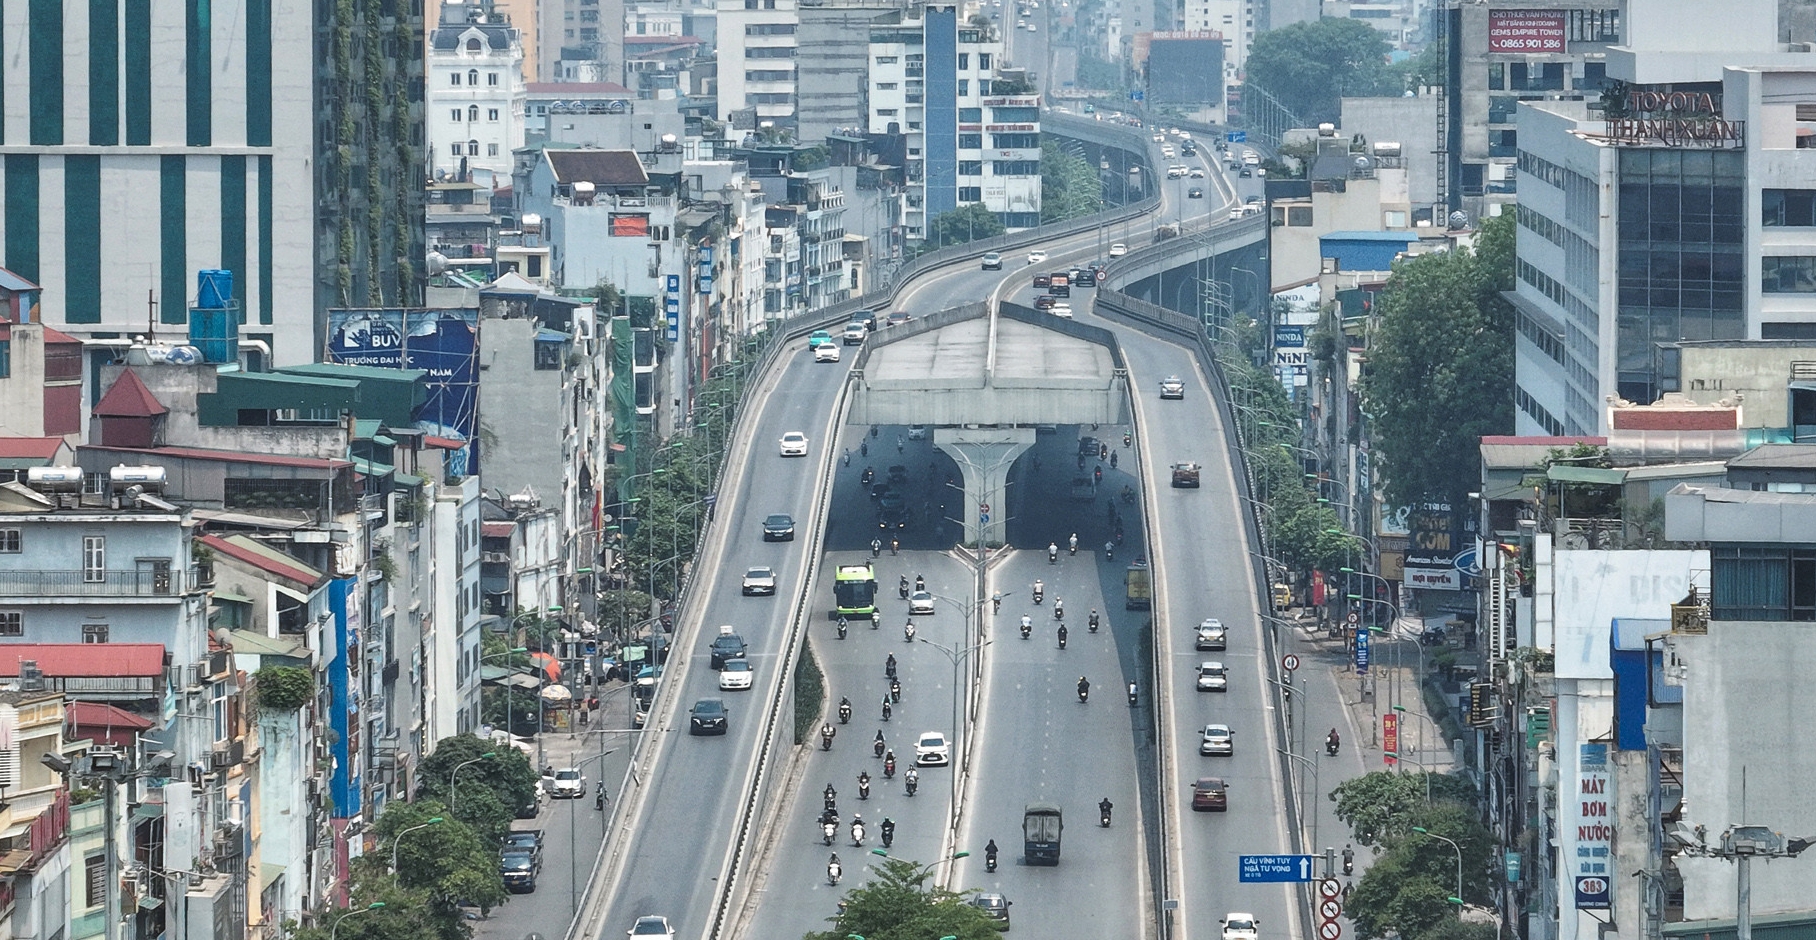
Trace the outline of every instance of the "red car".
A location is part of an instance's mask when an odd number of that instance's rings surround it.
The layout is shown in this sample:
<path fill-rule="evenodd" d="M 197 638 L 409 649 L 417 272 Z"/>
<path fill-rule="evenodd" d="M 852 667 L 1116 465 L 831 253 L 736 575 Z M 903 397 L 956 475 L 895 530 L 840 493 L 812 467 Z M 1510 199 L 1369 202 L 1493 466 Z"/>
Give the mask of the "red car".
<path fill-rule="evenodd" d="M 909 313 L 902 311 L 896 311 L 889 314 L 886 321 L 887 326 L 894 326 L 904 324 L 910 321 L 912 317 Z"/>
<path fill-rule="evenodd" d="M 1192 810 L 1197 811 L 1227 811 L 1227 786 L 1222 778 L 1204 777 L 1197 780 L 1194 784 L 1192 798 Z"/>

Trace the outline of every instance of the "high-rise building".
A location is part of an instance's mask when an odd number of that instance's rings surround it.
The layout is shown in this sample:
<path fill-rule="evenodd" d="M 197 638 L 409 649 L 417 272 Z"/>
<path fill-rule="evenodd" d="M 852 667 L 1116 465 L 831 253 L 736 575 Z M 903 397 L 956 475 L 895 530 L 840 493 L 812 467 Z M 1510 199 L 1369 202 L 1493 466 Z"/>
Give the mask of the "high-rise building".
<path fill-rule="evenodd" d="M 429 33 L 425 81 L 426 119 L 430 164 L 438 174 L 460 174 L 465 170 L 486 170 L 506 178 L 512 171 L 512 152 L 524 145 L 526 86 L 522 78 L 524 51 L 521 33 L 487 1 L 472 3 L 443 3 L 440 23 Z"/>
<path fill-rule="evenodd" d="M 1816 123 L 1800 119 L 1816 109 L 1816 71 L 1806 54 L 1777 43 L 1776 6 L 1767 0 L 1738 4 L 1691 36 L 1673 26 L 1700 10 L 1689 0 L 1649 0 L 1630 4 L 1632 43 L 1609 50 L 1609 76 L 1624 82 L 1605 110 L 1566 100 L 1521 107 L 1519 227 L 1515 273 L 1517 422 L 1520 434 L 1607 434 L 1611 399 L 1648 404 L 1679 389 L 1678 341 L 1816 338 L 1816 165 Z"/>
<path fill-rule="evenodd" d="M 718 0 L 718 115 L 741 129 L 751 130 L 759 126 L 793 127 L 796 113 L 796 59 L 798 23 L 795 0 Z M 749 127 L 733 113 L 754 110 L 755 120 Z"/>
<path fill-rule="evenodd" d="M 1185 0 L 1183 8 L 1183 30 L 1190 32 L 1214 31 L 1221 34 L 1223 48 L 1223 71 L 1227 78 L 1237 78 L 1246 60 L 1246 52 L 1255 35 L 1255 5 L 1253 0 Z"/>

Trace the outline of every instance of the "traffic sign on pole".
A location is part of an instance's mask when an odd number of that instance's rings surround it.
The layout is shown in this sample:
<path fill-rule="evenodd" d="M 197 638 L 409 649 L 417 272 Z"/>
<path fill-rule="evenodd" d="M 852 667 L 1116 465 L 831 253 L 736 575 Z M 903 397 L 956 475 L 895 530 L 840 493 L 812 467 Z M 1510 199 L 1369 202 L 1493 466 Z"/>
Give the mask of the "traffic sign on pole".
<path fill-rule="evenodd" d="M 1342 931 L 1341 924 L 1333 920 L 1320 923 L 1318 930 L 1320 940 L 1337 940 L 1341 937 Z"/>
<path fill-rule="evenodd" d="M 1354 659 L 1356 671 L 1359 675 L 1367 675 L 1370 661 L 1370 643 L 1368 631 L 1364 629 L 1356 631 Z"/>
<path fill-rule="evenodd" d="M 1288 671 L 1295 671 L 1300 665 L 1300 658 L 1295 654 L 1286 654 L 1282 660 L 1282 667 Z"/>
<path fill-rule="evenodd" d="M 1313 880 L 1313 855 L 1239 855 L 1239 883 L 1309 882 Z"/>
<path fill-rule="evenodd" d="M 1324 878 L 1319 883 L 1319 892 L 1322 898 L 1329 899 L 1338 898 L 1341 894 L 1341 886 L 1339 882 L 1336 878 Z"/>
<path fill-rule="evenodd" d="M 1322 919 L 1329 921 L 1335 921 L 1341 914 L 1341 906 L 1338 901 L 1330 899 L 1324 899 L 1319 904 L 1319 912 Z"/>

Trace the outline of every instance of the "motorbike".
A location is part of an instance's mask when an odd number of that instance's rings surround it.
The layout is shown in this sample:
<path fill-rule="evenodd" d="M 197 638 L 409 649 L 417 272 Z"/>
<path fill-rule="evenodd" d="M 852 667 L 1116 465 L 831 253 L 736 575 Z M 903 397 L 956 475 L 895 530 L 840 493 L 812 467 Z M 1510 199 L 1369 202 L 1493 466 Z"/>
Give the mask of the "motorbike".
<path fill-rule="evenodd" d="M 886 694 L 882 704 L 882 720 L 887 721 L 891 720 L 892 714 L 892 704 Z"/>
<path fill-rule="evenodd" d="M 880 759 L 884 754 L 886 747 L 885 739 L 883 733 L 879 730 L 876 737 L 873 741 L 873 751 L 874 757 Z"/>
<path fill-rule="evenodd" d="M 884 770 L 885 778 L 892 780 L 894 779 L 896 767 L 896 761 L 892 751 L 884 757 Z"/>
<path fill-rule="evenodd" d="M 890 697 L 894 703 L 900 703 L 901 693 L 901 686 L 899 680 L 892 679 L 890 682 Z"/>
<path fill-rule="evenodd" d="M 1088 627 L 1091 633 L 1097 632 L 1100 622 L 1100 618 L 1098 612 L 1093 609 L 1090 613 L 1088 619 Z"/>
<path fill-rule="evenodd" d="M 1352 848 L 1346 846 L 1342 853 L 1342 873 L 1347 876 L 1353 874 L 1354 864 L 1354 852 Z"/>
<path fill-rule="evenodd" d="M 1088 703 L 1089 684 L 1085 679 L 1081 678 L 1077 687 L 1077 693 L 1080 703 Z"/>
<path fill-rule="evenodd" d="M 1000 592 L 994 594 L 992 598 L 993 610 L 993 614 L 1000 613 L 1000 609 L 1002 601 L 1002 596 Z"/>
<path fill-rule="evenodd" d="M 836 800 L 837 796 L 836 791 L 829 782 L 823 793 L 823 803 L 825 813 L 829 815 L 836 815 Z"/>
<path fill-rule="evenodd" d="M 1111 825 L 1112 815 L 1112 805 L 1108 798 L 1099 803 L 1100 817 L 1100 826 L 1106 828 Z"/>
<path fill-rule="evenodd" d="M 842 866 L 835 854 L 829 862 L 827 871 L 829 885 L 835 886 L 839 884 L 842 874 Z"/>
<path fill-rule="evenodd" d="M 892 846 L 895 830 L 895 824 L 890 820 L 886 819 L 879 828 L 879 832 L 884 848 L 888 848 Z"/>
<path fill-rule="evenodd" d="M 1064 615 L 1063 610 L 1063 600 L 1056 600 L 1053 610 L 1055 620 L 1063 620 Z"/>
<path fill-rule="evenodd" d="M 1068 634 L 1066 627 L 1062 624 L 1058 629 L 1057 633 L 1058 645 L 1061 650 L 1066 649 Z"/>
<path fill-rule="evenodd" d="M 822 750 L 827 752 L 831 749 L 836 731 L 830 724 L 823 724 L 820 734 Z"/>
<path fill-rule="evenodd" d="M 1107 561 L 1113 560 L 1114 556 L 1114 542 L 1106 542 L 1104 547 L 1105 559 Z"/>
<path fill-rule="evenodd" d="M 871 543 L 872 559 L 880 557 L 882 545 L 880 539 L 873 539 Z"/>
<path fill-rule="evenodd" d="M 1125 448 L 1132 446 L 1132 432 L 1125 432 L 1123 439 L 1123 444 Z"/>
<path fill-rule="evenodd" d="M 1326 738 L 1325 747 L 1328 756 L 1336 757 L 1339 752 L 1340 744 L 1338 737 L 1334 733 L 1330 736 Z"/>
<path fill-rule="evenodd" d="M 841 699 L 838 709 L 839 720 L 841 724 L 849 724 L 852 712 L 851 704 L 848 699 Z"/>
<path fill-rule="evenodd" d="M 596 810 L 603 810 L 607 802 L 607 796 L 604 783 L 602 782 L 596 785 L 595 802 L 595 806 Z"/>
<path fill-rule="evenodd" d="M 1041 604 L 1044 598 L 1044 584 L 1037 580 L 1033 586 L 1032 593 L 1033 602 L 1037 605 Z"/>
<path fill-rule="evenodd" d="M 918 592 L 925 590 L 925 585 L 924 576 L 918 575 L 917 576 L 914 583 L 914 590 Z"/>
<path fill-rule="evenodd" d="M 905 777 L 906 796 L 913 797 L 918 789 L 918 783 L 919 775 L 916 769 L 910 768 Z"/>
<path fill-rule="evenodd" d="M 854 819 L 851 825 L 852 846 L 861 846 L 864 840 L 865 834 L 865 826 L 861 820 Z"/>
<path fill-rule="evenodd" d="M 1058 553 L 1057 546 L 1050 544 L 1048 552 L 1050 565 L 1056 564 Z"/>
<path fill-rule="evenodd" d="M 842 640 L 846 639 L 848 632 L 848 619 L 842 616 L 836 621 L 836 627 L 838 638 Z"/>
<path fill-rule="evenodd" d="M 875 470 L 871 467 L 866 467 L 862 472 L 860 478 L 860 483 L 865 486 L 869 486 L 873 483 L 875 476 Z"/>
<path fill-rule="evenodd" d="M 1021 620 L 1020 631 L 1021 638 L 1025 640 L 1029 638 L 1031 634 L 1031 620 L 1028 616 L 1024 615 Z"/>
<path fill-rule="evenodd" d="M 1120 499 L 1126 504 L 1134 503 L 1135 493 L 1132 487 L 1126 486 L 1120 492 Z"/>
<path fill-rule="evenodd" d="M 916 634 L 916 625 L 911 619 L 904 624 L 904 636 L 905 642 L 913 642 Z"/>
<path fill-rule="evenodd" d="M 859 800 L 868 800 L 870 787 L 870 778 L 867 772 L 861 772 L 858 776 Z"/>
<path fill-rule="evenodd" d="M 837 831 L 837 826 L 836 822 L 829 821 L 822 823 L 823 843 L 829 847 L 836 837 Z"/>
<path fill-rule="evenodd" d="M 904 575 L 898 585 L 898 593 L 901 599 L 905 600 L 909 597 L 910 590 L 908 582 Z"/>
<path fill-rule="evenodd" d="M 1075 556 L 1077 552 L 1077 548 L 1078 542 L 1076 534 L 1069 537 L 1069 543 L 1068 547 L 1069 555 Z"/>
<path fill-rule="evenodd" d="M 985 860 L 987 872 L 995 872 L 998 864 L 998 852 L 993 848 L 988 848 L 986 852 Z"/>
<path fill-rule="evenodd" d="M 897 662 L 893 654 L 889 654 L 886 659 L 885 668 L 886 677 L 892 679 L 896 677 L 897 671 Z"/>
<path fill-rule="evenodd" d="M 1138 692 L 1137 685 L 1131 681 L 1127 688 L 1128 705 L 1135 706 L 1138 702 Z"/>

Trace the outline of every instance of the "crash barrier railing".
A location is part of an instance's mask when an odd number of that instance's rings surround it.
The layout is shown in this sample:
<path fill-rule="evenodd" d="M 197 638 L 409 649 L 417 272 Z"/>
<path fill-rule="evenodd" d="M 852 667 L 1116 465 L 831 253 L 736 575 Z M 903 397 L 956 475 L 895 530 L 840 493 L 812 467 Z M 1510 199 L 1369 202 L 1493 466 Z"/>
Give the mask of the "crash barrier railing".
<path fill-rule="evenodd" d="M 1230 385 L 1217 350 L 1199 318 L 1131 297 L 1116 290 L 1099 290 L 1095 308 L 1101 314 L 1189 339 L 1187 344 L 1216 384 L 1215 405 L 1218 410 L 1243 509 L 1244 531 L 1250 570 L 1258 603 L 1271 613 L 1272 601 L 1261 543 L 1261 518 L 1256 514 L 1254 494 Z M 1276 760 L 1282 772 L 1283 789 L 1282 800 L 1293 820 L 1304 818 L 1292 779 L 1298 769 L 1276 750 Z M 1279 649 L 1272 625 L 1262 633 L 1269 684 L 1279 689 Z M 1314 900 L 1310 882 L 1297 885 L 1300 901 L 1297 906 L 1302 936 L 1315 937 L 1310 914 Z M 1309 854 L 1303 826 L 1288 827 L 1294 853 Z M 1272 709 L 1274 740 L 1287 741 L 1284 709 Z M 1172 781 L 1163 779 L 1163 787 L 1171 788 Z M 1173 806 L 1173 796 L 1169 792 L 1167 806 Z"/>

